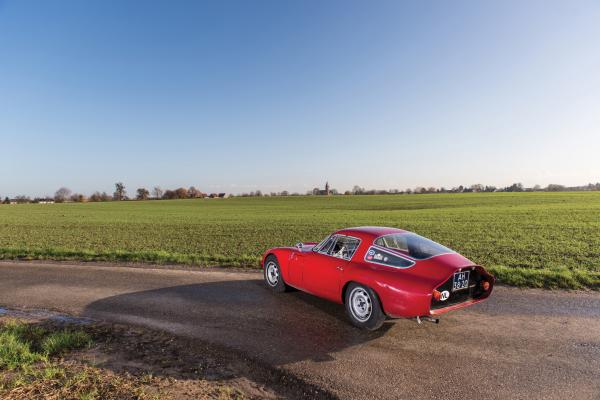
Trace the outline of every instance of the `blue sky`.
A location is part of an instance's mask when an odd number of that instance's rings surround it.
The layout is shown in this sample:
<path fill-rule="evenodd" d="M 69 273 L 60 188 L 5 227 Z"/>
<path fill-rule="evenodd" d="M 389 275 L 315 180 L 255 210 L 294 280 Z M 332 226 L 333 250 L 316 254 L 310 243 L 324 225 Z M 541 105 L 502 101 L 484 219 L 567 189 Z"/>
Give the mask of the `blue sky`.
<path fill-rule="evenodd" d="M 123 181 L 132 194 L 137 187 L 173 187 L 194 185 L 204 191 L 306 191 L 327 181 L 342 191 L 356 184 L 369 188 L 405 188 L 419 185 L 448 187 L 478 183 L 504 185 L 519 181 L 527 185 L 555 183 L 578 184 L 600 181 L 600 2 L 500 1 L 408 2 L 296 1 L 164 1 L 0 1 L 0 195 L 46 195 L 65 185 L 78 192 L 111 191 L 115 181 Z"/>

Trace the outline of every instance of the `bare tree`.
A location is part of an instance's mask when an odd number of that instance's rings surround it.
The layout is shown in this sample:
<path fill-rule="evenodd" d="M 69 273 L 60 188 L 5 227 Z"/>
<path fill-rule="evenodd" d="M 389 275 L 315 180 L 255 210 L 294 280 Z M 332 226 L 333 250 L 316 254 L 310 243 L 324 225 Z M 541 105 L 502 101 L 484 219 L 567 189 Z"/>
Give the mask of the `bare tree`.
<path fill-rule="evenodd" d="M 71 196 L 71 201 L 73 202 L 77 202 L 81 203 L 86 201 L 87 200 L 85 196 L 82 194 L 76 193 Z"/>
<path fill-rule="evenodd" d="M 116 183 L 115 184 L 115 191 L 113 197 L 114 199 L 118 201 L 125 200 L 126 196 L 126 192 L 124 184 L 122 182 L 118 182 Z"/>
<path fill-rule="evenodd" d="M 111 199 L 111 197 L 105 192 L 99 193 L 101 192 L 96 191 L 89 197 L 89 201 L 92 202 L 103 202 L 110 201 Z"/>
<path fill-rule="evenodd" d="M 175 190 L 176 198 L 182 199 L 186 199 L 188 197 L 188 193 L 187 189 L 183 188 L 179 188 Z"/>
<path fill-rule="evenodd" d="M 193 186 L 191 186 L 188 190 L 187 194 L 189 198 L 197 198 L 202 197 L 202 192 L 201 192 Z"/>
<path fill-rule="evenodd" d="M 91 202 L 98 202 L 102 201 L 102 196 L 100 192 L 97 191 L 90 195 L 89 200 Z"/>
<path fill-rule="evenodd" d="M 55 194 L 54 199 L 56 203 L 62 203 L 66 201 L 70 196 L 72 192 L 71 191 L 71 190 L 65 187 L 62 187 L 56 191 Z"/>
<path fill-rule="evenodd" d="M 523 187 L 522 183 L 513 183 L 512 185 L 503 189 L 506 192 L 521 192 L 524 190 Z"/>
<path fill-rule="evenodd" d="M 138 188 L 137 191 L 137 197 L 136 195 L 137 200 L 147 200 L 150 194 L 148 190 L 144 188 Z"/>
<path fill-rule="evenodd" d="M 365 189 L 357 185 L 355 185 L 352 190 L 352 193 L 356 195 L 364 194 L 365 190 Z"/>
<path fill-rule="evenodd" d="M 167 199 L 175 199 L 177 195 L 175 191 L 171 190 L 166 190 L 163 195 L 162 198 Z"/>
<path fill-rule="evenodd" d="M 484 190 L 484 186 L 481 184 L 474 184 L 470 186 L 471 191 L 474 192 L 483 192 Z"/>
<path fill-rule="evenodd" d="M 155 199 L 159 199 L 163 198 L 164 191 L 159 187 L 157 186 L 153 188 L 153 194 Z"/>

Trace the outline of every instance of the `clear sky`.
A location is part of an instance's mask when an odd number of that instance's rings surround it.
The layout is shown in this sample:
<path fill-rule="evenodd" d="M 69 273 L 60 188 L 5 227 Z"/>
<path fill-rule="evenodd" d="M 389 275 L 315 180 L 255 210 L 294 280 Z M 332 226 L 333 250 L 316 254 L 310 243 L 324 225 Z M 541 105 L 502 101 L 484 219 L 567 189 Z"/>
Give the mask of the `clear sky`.
<path fill-rule="evenodd" d="M 64 185 L 77 192 L 112 191 L 114 182 L 123 181 L 132 194 L 136 188 L 195 186 L 204 191 L 305 191 L 329 181 L 335 189 L 344 190 L 356 185 L 382 189 L 481 183 L 499 186 L 521 181 L 526 185 L 557 183 L 573 185 L 600 181 L 600 2 L 564 1 L 270 1 L 0 1 L 0 195 L 47 195 Z"/>

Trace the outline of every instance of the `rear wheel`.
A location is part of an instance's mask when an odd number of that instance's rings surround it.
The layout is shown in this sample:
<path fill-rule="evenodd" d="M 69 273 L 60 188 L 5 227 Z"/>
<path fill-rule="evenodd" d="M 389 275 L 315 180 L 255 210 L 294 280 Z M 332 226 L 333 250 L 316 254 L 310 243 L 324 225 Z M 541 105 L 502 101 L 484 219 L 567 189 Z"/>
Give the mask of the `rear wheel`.
<path fill-rule="evenodd" d="M 347 313 L 353 325 L 363 329 L 371 330 L 375 330 L 381 327 L 386 318 L 377 295 L 371 288 L 352 282 L 346 290 L 345 303 Z"/>
<path fill-rule="evenodd" d="M 271 255 L 266 258 L 264 265 L 264 276 L 265 282 L 269 288 L 278 293 L 284 292 L 287 290 L 287 286 L 284 281 L 281 272 L 279 264 L 276 257 L 273 255 Z"/>

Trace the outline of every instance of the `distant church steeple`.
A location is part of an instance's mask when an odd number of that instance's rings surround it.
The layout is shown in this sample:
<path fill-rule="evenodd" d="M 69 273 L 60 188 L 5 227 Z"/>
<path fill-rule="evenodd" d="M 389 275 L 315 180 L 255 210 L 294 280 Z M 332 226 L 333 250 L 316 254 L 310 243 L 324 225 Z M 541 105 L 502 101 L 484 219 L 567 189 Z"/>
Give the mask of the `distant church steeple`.
<path fill-rule="evenodd" d="M 325 193 L 326 195 L 330 195 L 330 187 L 328 182 L 326 182 L 325 189 Z"/>

